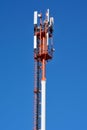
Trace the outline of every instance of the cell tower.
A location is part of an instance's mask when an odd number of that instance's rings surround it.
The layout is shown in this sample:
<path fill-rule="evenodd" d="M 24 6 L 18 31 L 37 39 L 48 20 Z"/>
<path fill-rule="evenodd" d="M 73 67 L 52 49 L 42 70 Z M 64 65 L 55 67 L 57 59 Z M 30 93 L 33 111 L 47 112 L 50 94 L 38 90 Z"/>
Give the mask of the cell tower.
<path fill-rule="evenodd" d="M 46 130 L 46 65 L 47 61 L 51 60 L 53 57 L 54 48 L 53 47 L 53 27 L 54 21 L 53 17 L 49 17 L 49 10 L 48 8 L 45 16 L 45 20 L 43 21 L 42 17 L 42 13 L 38 13 L 36 10 L 34 13 L 34 126 L 33 130 Z"/>

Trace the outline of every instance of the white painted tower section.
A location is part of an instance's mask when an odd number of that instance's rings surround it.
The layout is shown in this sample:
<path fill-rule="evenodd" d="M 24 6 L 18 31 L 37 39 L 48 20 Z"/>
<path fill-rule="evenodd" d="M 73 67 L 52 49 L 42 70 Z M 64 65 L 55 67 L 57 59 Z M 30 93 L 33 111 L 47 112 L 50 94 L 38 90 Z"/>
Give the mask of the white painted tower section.
<path fill-rule="evenodd" d="M 41 130 L 46 130 L 46 80 L 41 80 Z"/>

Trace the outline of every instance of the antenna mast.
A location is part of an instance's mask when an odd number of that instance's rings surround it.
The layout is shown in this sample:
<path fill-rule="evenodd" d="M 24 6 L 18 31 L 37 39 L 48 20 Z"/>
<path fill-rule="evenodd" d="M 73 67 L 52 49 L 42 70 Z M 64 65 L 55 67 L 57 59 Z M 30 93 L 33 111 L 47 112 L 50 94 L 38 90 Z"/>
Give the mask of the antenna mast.
<path fill-rule="evenodd" d="M 36 10 L 34 13 L 34 126 L 33 130 L 46 130 L 46 65 L 47 61 L 51 60 L 53 58 L 53 54 L 54 50 L 52 41 L 53 37 L 53 27 L 54 21 L 53 17 L 49 17 L 49 9 L 47 9 L 46 16 L 45 15 L 45 19 L 43 22 L 42 17 L 42 13 L 38 13 Z"/>

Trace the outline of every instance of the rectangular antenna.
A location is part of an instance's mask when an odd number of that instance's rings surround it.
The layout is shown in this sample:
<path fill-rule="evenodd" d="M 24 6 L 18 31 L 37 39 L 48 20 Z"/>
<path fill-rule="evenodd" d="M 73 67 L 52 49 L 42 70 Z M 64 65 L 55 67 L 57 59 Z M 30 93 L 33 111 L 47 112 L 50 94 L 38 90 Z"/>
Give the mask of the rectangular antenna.
<path fill-rule="evenodd" d="M 37 23 L 37 20 L 38 12 L 36 11 L 34 11 L 34 25 L 38 24 Z"/>
<path fill-rule="evenodd" d="M 34 35 L 34 49 L 38 48 L 37 47 L 37 37 L 38 36 Z"/>
<path fill-rule="evenodd" d="M 46 16 L 47 21 L 49 22 L 49 9 L 47 9 Z"/>
<path fill-rule="evenodd" d="M 53 25 L 54 23 L 54 18 L 52 17 L 50 17 L 50 25 Z"/>

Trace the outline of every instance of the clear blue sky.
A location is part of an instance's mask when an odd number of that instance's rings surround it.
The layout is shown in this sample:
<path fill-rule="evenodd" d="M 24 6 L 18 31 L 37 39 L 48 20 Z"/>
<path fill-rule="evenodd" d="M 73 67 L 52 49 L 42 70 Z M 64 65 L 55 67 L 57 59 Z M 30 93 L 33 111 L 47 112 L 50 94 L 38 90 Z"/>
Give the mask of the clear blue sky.
<path fill-rule="evenodd" d="M 1 0 L 0 3 L 0 130 L 33 130 L 33 83 L 34 71 L 33 64 L 34 66 L 33 57 L 33 11 L 36 10 L 40 11 L 44 14 L 47 8 L 49 8 L 51 13 L 54 17 L 55 21 L 54 30 L 54 38 L 55 50 L 54 58 L 47 66 L 47 130 L 87 130 L 87 1 L 85 0 L 30 0 L 32 1 L 26 0 Z"/>

